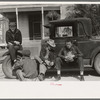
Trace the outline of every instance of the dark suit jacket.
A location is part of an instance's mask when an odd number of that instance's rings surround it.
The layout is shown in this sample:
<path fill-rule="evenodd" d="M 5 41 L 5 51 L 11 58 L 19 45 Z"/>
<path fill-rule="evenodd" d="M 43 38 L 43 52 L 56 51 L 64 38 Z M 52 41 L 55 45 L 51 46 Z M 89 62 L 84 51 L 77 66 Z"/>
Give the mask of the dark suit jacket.
<path fill-rule="evenodd" d="M 11 30 L 10 28 L 6 33 L 6 42 L 8 45 L 8 42 L 14 43 L 12 42 L 16 41 L 20 42 L 21 45 L 22 41 L 22 36 L 20 30 L 16 29 L 15 28 L 14 34 Z"/>
<path fill-rule="evenodd" d="M 55 62 L 56 55 L 55 54 L 55 50 L 53 49 L 52 48 L 49 52 L 48 59 L 47 60 Z M 42 47 L 40 53 L 40 57 L 44 62 L 46 60 L 45 57 L 48 52 L 47 53 L 46 47 Z"/>
<path fill-rule="evenodd" d="M 24 73 L 25 74 L 24 77 L 29 78 L 36 78 L 38 76 L 37 67 L 36 61 L 32 59 L 29 57 L 24 56 L 22 60 L 21 61 L 17 61 L 15 64 L 14 69 L 15 71 L 19 69 L 21 69 Z"/>
<path fill-rule="evenodd" d="M 70 51 L 72 51 L 72 52 L 75 56 L 76 58 L 81 56 L 82 58 L 83 54 L 82 53 L 77 46 L 74 45 L 70 48 L 72 49 L 68 49 L 65 47 L 62 48 L 59 53 L 58 56 L 64 59 L 66 58 L 64 57 L 68 55 L 66 54 Z"/>

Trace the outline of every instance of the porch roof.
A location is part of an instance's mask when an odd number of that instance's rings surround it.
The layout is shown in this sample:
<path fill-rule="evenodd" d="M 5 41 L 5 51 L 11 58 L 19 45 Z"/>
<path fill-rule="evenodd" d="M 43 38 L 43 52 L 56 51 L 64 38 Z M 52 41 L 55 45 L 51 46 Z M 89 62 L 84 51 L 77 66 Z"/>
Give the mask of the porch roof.
<path fill-rule="evenodd" d="M 14 3 L 16 4 L 0 4 L 0 9 L 5 8 L 16 8 L 17 6 L 17 8 L 30 7 L 48 7 L 52 6 L 50 7 L 57 6 L 61 6 L 61 4 L 18 4 Z"/>
<path fill-rule="evenodd" d="M 5 5 L 0 4 L 0 12 L 3 12 L 1 13 L 6 12 L 15 12 L 15 8 L 18 8 L 19 13 L 21 11 L 40 11 L 42 6 L 43 8 L 44 6 L 44 10 L 60 10 L 60 8 L 61 4 L 3 4 Z"/>

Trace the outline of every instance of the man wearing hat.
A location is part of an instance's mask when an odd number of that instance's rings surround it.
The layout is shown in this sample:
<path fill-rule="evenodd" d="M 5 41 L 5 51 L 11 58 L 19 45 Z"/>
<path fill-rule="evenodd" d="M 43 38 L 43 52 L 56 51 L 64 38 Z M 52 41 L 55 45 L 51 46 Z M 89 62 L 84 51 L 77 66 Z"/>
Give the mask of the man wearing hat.
<path fill-rule="evenodd" d="M 47 69 L 49 69 L 54 66 L 55 62 L 56 55 L 55 54 L 55 48 L 56 46 L 54 40 L 50 39 L 47 41 L 47 45 L 43 47 L 43 45 L 40 52 L 40 57 L 36 57 L 34 58 L 38 60 L 40 64 L 39 69 L 40 67 L 39 72 L 39 76 L 38 77 L 40 81 L 43 81 L 45 77 L 45 72 L 46 74 Z"/>
<path fill-rule="evenodd" d="M 22 59 L 16 60 L 18 61 L 14 64 L 13 68 L 13 72 L 17 73 L 16 74 L 16 75 L 20 81 L 24 81 L 27 79 L 25 78 L 32 79 L 33 79 L 37 77 L 38 75 L 37 69 L 37 65 L 36 60 L 30 58 L 30 54 L 31 54 L 30 50 L 23 50 L 19 52 L 22 56 Z"/>
<path fill-rule="evenodd" d="M 9 26 L 9 30 L 6 31 L 6 40 L 7 46 L 9 50 L 10 55 L 11 57 L 12 63 L 16 62 L 16 51 L 22 48 L 21 43 L 22 45 L 22 36 L 20 30 L 16 28 L 16 23 L 14 22 L 10 22 Z"/>

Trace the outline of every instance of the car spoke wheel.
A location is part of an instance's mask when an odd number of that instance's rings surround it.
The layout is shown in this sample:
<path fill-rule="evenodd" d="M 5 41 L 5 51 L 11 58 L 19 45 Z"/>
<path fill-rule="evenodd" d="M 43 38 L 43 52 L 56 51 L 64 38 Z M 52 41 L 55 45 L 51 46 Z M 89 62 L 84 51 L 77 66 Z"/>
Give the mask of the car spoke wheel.
<path fill-rule="evenodd" d="M 100 52 L 95 58 L 94 63 L 94 67 L 97 73 L 100 75 Z"/>
<path fill-rule="evenodd" d="M 7 56 L 4 61 L 2 65 L 2 69 L 4 73 L 7 78 L 15 79 L 16 78 L 12 73 L 12 69 L 10 56 Z"/>

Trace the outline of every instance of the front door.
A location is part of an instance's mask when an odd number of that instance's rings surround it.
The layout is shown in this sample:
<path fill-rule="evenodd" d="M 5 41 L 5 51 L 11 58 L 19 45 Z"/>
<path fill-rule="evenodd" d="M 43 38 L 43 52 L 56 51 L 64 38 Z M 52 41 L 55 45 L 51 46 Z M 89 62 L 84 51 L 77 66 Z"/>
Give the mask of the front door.
<path fill-rule="evenodd" d="M 29 16 L 29 34 L 30 40 L 37 39 L 41 39 L 41 13 L 35 13 Z"/>

